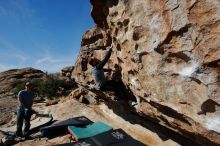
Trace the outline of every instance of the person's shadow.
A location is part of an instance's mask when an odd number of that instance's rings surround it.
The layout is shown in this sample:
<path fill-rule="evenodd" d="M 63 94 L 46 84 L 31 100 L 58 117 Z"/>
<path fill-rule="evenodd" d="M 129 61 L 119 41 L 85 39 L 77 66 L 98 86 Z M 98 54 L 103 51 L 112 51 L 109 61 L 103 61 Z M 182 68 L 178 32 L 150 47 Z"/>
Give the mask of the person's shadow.
<path fill-rule="evenodd" d="M 219 106 L 220 108 L 220 104 L 211 99 L 208 99 L 202 103 L 201 107 L 201 111 L 196 114 L 201 115 L 202 114 L 206 115 L 206 113 L 214 113 L 216 110 L 216 106 Z"/>
<path fill-rule="evenodd" d="M 119 86 L 124 97 L 123 100 L 129 101 L 127 100 L 129 100 L 137 102 L 135 97 L 132 93 L 131 95 L 130 89 L 126 88 L 126 87 L 122 80 L 122 68 L 117 64 L 114 65 L 114 70 L 111 76 L 111 79 L 115 81 L 118 85 Z"/>
<path fill-rule="evenodd" d="M 115 64 L 114 67 L 114 71 L 112 75 L 112 80 L 115 80 L 117 83 L 117 81 L 121 81 L 122 79 L 122 73 L 121 75 L 122 69 L 119 65 Z"/>

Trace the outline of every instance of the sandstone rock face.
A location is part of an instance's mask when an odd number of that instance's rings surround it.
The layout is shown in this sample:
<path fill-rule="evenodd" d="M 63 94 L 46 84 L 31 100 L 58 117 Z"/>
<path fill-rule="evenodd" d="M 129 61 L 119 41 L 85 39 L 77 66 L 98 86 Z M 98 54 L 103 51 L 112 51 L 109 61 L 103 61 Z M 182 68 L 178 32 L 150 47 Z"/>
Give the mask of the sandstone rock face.
<path fill-rule="evenodd" d="M 41 71 L 36 69 L 30 68 L 25 68 L 21 69 L 13 69 L 0 73 L 0 82 L 1 86 L 0 89 L 0 94 L 9 93 L 10 93 L 15 86 L 19 83 L 26 80 L 29 80 L 43 77 L 44 73 Z"/>
<path fill-rule="evenodd" d="M 66 67 L 61 70 L 61 74 L 65 77 L 66 77 L 70 78 L 71 76 L 71 74 L 74 68 L 73 66 L 69 66 L 67 67 Z"/>
<path fill-rule="evenodd" d="M 173 130 L 204 145 L 220 145 L 220 42 L 220 0 L 91 0 L 92 8 L 92 16 L 97 25 L 85 32 L 83 36 L 81 49 L 71 77 L 84 84 L 93 84 L 94 81 L 91 75 L 91 67 L 88 63 L 88 59 L 92 56 L 102 59 L 105 52 L 105 48 L 113 43 L 113 52 L 109 61 L 106 65 L 106 68 L 113 68 L 115 64 L 119 65 L 122 69 L 122 79 L 127 88 L 136 98 L 139 104 L 137 112 L 143 116 L 153 119 L 160 124 Z"/>

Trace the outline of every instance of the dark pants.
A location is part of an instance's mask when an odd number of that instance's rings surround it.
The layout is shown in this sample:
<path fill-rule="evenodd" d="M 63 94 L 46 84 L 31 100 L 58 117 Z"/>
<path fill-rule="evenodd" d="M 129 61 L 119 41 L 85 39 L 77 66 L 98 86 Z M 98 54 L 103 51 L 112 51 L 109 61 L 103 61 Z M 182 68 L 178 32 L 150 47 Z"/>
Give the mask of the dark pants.
<path fill-rule="evenodd" d="M 115 98 L 118 100 L 122 100 L 126 99 L 125 95 L 126 96 L 124 92 L 125 90 L 123 83 L 120 81 L 109 80 L 99 89 L 102 91 L 114 91 L 117 97 Z"/>
<path fill-rule="evenodd" d="M 16 133 L 16 135 L 21 137 L 27 135 L 27 134 L 29 130 L 31 125 L 30 126 L 30 121 L 32 113 L 32 110 L 30 109 L 19 107 L 18 106 L 17 113 L 17 127 L 15 135 Z M 24 122 L 24 130 L 22 135 L 23 120 Z"/>

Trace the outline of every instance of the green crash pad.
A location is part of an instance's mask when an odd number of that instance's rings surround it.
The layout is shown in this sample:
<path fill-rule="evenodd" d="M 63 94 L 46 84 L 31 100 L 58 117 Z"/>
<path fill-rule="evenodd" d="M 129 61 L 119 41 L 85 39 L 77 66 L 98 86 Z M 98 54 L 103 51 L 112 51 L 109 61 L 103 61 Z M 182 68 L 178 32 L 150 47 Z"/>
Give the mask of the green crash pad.
<path fill-rule="evenodd" d="M 68 126 L 68 130 L 75 140 L 75 141 L 79 141 L 77 140 L 90 137 L 106 132 L 113 129 L 112 128 L 112 127 L 102 122 L 98 121 L 99 122 L 96 122 L 83 128 L 84 127 Z"/>

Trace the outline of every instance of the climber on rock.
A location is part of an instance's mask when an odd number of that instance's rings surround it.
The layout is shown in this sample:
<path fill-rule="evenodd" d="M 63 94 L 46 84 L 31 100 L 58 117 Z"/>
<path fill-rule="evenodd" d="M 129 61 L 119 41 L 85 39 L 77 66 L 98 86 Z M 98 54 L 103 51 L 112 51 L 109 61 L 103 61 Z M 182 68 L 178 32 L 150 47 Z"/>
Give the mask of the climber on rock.
<path fill-rule="evenodd" d="M 97 88 L 101 90 L 102 91 L 115 91 L 117 98 L 116 96 L 115 100 L 124 100 L 125 98 L 124 93 L 124 89 L 122 85 L 122 84 L 117 81 L 110 79 L 112 80 L 107 79 L 109 80 L 106 79 L 104 72 L 109 72 L 113 70 L 109 69 L 105 69 L 103 68 L 109 59 L 111 55 L 112 49 L 112 47 L 110 47 L 103 60 L 101 61 L 98 59 L 94 57 L 92 57 L 89 59 L 89 63 L 92 67 L 92 74 L 95 80 Z"/>

